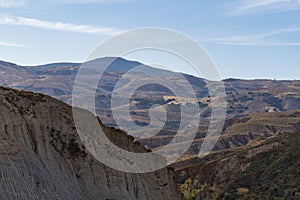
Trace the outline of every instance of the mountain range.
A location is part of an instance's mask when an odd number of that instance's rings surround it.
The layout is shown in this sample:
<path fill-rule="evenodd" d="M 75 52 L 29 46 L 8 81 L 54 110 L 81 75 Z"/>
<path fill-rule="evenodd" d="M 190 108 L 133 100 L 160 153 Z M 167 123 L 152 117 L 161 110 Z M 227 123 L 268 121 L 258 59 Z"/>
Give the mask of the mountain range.
<path fill-rule="evenodd" d="M 298 149 L 299 144 L 298 139 L 300 127 L 300 80 L 252 80 L 230 79 L 223 80 L 226 92 L 227 114 L 222 134 L 212 153 L 203 159 L 199 159 L 197 155 L 207 131 L 211 115 L 212 98 L 206 84 L 211 81 L 185 74 L 157 69 L 134 61 L 130 61 L 120 58 L 100 58 L 90 63 L 103 73 L 97 88 L 96 99 L 96 107 L 97 115 L 104 125 L 119 129 L 111 111 L 111 101 L 116 85 L 122 80 L 121 88 L 125 90 L 131 87 L 131 81 L 143 81 L 149 79 L 149 74 L 158 77 L 158 80 L 167 83 L 175 83 L 178 88 L 184 87 L 185 82 L 178 81 L 182 76 L 189 82 L 196 94 L 197 100 L 183 99 L 186 103 L 180 105 L 178 96 L 164 86 L 157 84 L 148 84 L 136 90 L 130 100 L 130 111 L 131 119 L 123 118 L 123 123 L 133 120 L 136 125 L 146 126 L 150 123 L 149 108 L 154 105 L 161 104 L 168 112 L 166 124 L 161 131 L 155 123 L 151 131 L 158 132 L 155 136 L 147 138 L 139 138 L 138 131 L 134 135 L 134 139 L 147 148 L 155 150 L 168 144 L 173 138 L 177 131 L 180 120 L 180 108 L 191 103 L 199 106 L 201 113 L 201 118 L 197 134 L 191 146 L 181 159 L 171 166 L 175 171 L 177 189 L 183 193 L 185 199 L 298 199 L 300 190 L 298 178 L 299 174 L 299 154 L 295 153 Z M 36 66 L 21 66 L 11 63 L 0 61 L 0 82 L 2 86 L 32 91 L 49 95 L 70 105 L 72 104 L 72 92 L 77 72 L 84 63 L 59 63 Z M 169 154 L 175 155 L 182 151 L 183 141 L 173 144 Z M 122 94 L 116 97 L 122 100 Z M 87 77 L 93 79 L 98 77 L 94 76 Z M 103 66 L 109 66 L 105 71 Z M 277 176 L 273 183 L 273 176 Z"/>

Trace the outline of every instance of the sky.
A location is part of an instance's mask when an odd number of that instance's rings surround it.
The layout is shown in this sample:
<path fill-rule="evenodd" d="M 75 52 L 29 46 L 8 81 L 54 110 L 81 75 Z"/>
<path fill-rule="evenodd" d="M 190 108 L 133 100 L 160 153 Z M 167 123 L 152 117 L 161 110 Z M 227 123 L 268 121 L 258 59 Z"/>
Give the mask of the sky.
<path fill-rule="evenodd" d="M 0 0 L 0 60 L 8 61 L 22 65 L 36 65 L 55 62 L 83 62 L 98 45 L 109 38 L 121 32 L 133 29 L 147 27 L 157 27 L 171 29 L 182 33 L 194 39 L 204 48 L 216 65 L 222 78 L 232 78 L 255 79 L 261 78 L 276 79 L 300 79 L 300 0 L 220 0 L 216 1 L 204 0 L 175 1 L 171 0 Z M 143 61 L 143 59 L 136 56 L 136 60 Z"/>

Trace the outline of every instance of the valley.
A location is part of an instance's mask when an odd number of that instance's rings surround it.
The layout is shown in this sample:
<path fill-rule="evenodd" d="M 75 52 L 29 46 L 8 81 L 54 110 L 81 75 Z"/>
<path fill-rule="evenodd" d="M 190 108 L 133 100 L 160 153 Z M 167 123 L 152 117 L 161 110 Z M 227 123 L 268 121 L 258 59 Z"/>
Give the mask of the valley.
<path fill-rule="evenodd" d="M 212 152 L 206 157 L 199 159 L 198 154 L 209 126 L 213 99 L 207 86 L 210 81 L 190 75 L 161 70 L 134 61 L 130 61 L 120 58 L 101 58 L 91 62 L 98 68 L 91 70 L 91 75 L 86 78 L 96 79 L 99 71 L 103 73 L 98 85 L 95 98 L 97 114 L 104 126 L 108 126 L 107 130 L 118 135 L 118 127 L 111 110 L 111 102 L 116 85 L 121 80 L 122 84 L 116 91 L 128 91 L 133 80 L 142 82 L 149 79 L 153 76 L 157 76 L 159 80 L 168 84 L 174 82 L 178 88 L 183 87 L 185 83 L 177 80 L 183 76 L 190 84 L 196 95 L 197 99 L 191 99 L 178 96 L 164 86 L 157 84 L 148 84 L 137 89 L 131 97 L 129 105 L 131 119 L 121 118 L 125 124 L 132 120 L 138 126 L 147 126 L 151 122 L 149 110 L 153 105 L 162 105 L 168 114 L 165 124 L 161 130 L 159 124 L 153 124 L 148 132 L 131 132 L 132 142 L 139 143 L 147 149 L 157 150 L 166 145 L 174 138 L 179 127 L 181 107 L 197 105 L 201 112 L 197 134 L 190 147 L 178 161 L 171 166 L 175 171 L 175 183 L 171 180 L 168 189 L 176 191 L 175 186 L 183 194 L 185 199 L 268 199 L 298 199 L 300 190 L 298 178 L 300 158 L 298 154 L 300 122 L 300 80 L 251 80 L 227 79 L 223 81 L 226 91 L 226 104 L 227 110 L 225 122 L 221 135 Z M 6 62 L 0 62 L 0 80 L 1 86 L 47 94 L 72 106 L 72 95 L 75 78 L 81 63 L 60 63 L 37 66 L 21 66 Z M 28 115 L 35 119 L 37 108 L 24 106 L 18 107 L 22 104 L 15 101 L 23 96 L 33 98 L 32 103 L 37 104 L 41 101 L 54 102 L 62 106 L 67 113 L 68 123 L 72 124 L 70 117 L 70 111 L 67 105 L 46 96 L 2 88 L 3 95 L 12 98 L 8 101 L 15 104 L 21 115 Z M 64 140 L 70 136 L 62 135 L 64 131 L 57 130 L 58 124 L 47 129 L 51 130 L 48 136 L 43 136 L 45 140 L 50 142 L 51 152 L 56 151 L 55 155 L 65 156 L 71 159 L 68 165 L 73 162 L 72 153 L 62 147 L 69 142 Z M 85 156 L 92 160 L 87 152 L 83 149 L 77 147 L 74 153 L 77 170 L 82 171 L 79 158 L 85 160 Z M 188 141 L 179 141 L 170 146 L 169 155 L 179 155 Z M 120 93 L 114 96 L 119 102 L 123 101 L 124 94 Z M 173 195 L 180 199 L 178 195 L 171 192 L 156 195 Z M 31 147 L 36 155 L 41 151 L 49 151 L 44 149 L 39 150 Z M 101 66 L 105 66 L 108 62 L 112 62 L 105 72 Z M 143 70 L 130 71 L 137 66 L 142 66 Z M 156 115 L 161 115 L 164 110 L 156 109 Z M 139 199 L 143 194 L 135 194 L 135 198 Z M 80 186 L 76 191 L 83 191 L 82 186 Z M 188 113 L 196 117 L 198 113 Z M 77 177 L 77 181 L 81 184 L 81 178 Z M 41 157 L 48 158 L 47 153 Z M 142 199 L 152 198 L 143 196 Z M 131 176 L 118 174 L 117 176 Z M 121 139 L 116 140 L 122 143 Z M 111 136 L 113 141 L 115 136 Z"/>

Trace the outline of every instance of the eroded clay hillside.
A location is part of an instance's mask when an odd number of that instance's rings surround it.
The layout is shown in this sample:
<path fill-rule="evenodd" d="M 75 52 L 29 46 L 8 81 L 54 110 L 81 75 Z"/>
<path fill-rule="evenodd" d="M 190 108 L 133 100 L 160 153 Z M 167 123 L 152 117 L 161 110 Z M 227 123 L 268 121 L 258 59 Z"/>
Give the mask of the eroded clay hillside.
<path fill-rule="evenodd" d="M 181 199 L 181 195 L 177 194 L 173 179 L 172 169 L 164 169 L 152 173 L 142 174 L 130 174 L 117 171 L 106 166 L 93 158 L 86 149 L 80 140 L 72 119 L 72 112 L 71 107 L 59 101 L 44 95 L 10 89 L 1 87 L 0 90 L 0 157 L 0 199 L 11 200 L 52 200 L 56 199 L 71 200 L 93 200 L 120 199 L 132 200 L 136 199 L 140 200 L 163 199 Z M 142 152 L 146 152 L 145 148 L 133 142 L 133 138 L 118 130 L 113 128 L 108 128 L 104 127 L 107 136 L 116 144 L 129 151 Z"/>
<path fill-rule="evenodd" d="M 173 165 L 176 170 L 177 179 L 177 186 L 185 196 L 185 199 L 300 199 L 300 178 L 299 180 L 300 168 L 300 111 L 288 111 L 283 112 L 256 114 L 235 120 L 232 125 L 228 127 L 219 140 L 219 145 L 227 145 L 227 148 L 222 148 L 214 152 L 202 159 L 195 157 L 184 160 Z"/>

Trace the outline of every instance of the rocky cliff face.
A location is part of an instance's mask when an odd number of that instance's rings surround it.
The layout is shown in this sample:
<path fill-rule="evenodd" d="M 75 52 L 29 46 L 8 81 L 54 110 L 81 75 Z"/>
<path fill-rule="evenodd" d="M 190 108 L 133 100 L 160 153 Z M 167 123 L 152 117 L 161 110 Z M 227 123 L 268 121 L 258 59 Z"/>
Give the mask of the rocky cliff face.
<path fill-rule="evenodd" d="M 77 135 L 73 120 L 71 107 L 59 101 L 44 95 L 20 91 L 0 87 L 0 199 L 15 200 L 48 200 L 52 199 L 73 200 L 120 199 L 132 200 L 136 199 L 140 200 L 147 199 L 181 199 L 175 188 L 173 181 L 173 173 L 171 169 L 164 169 L 152 173 L 142 174 L 130 174 L 117 171 L 106 166 L 93 158 L 87 151 Z M 113 128 L 105 128 L 107 136 L 117 145 L 126 149 L 141 152 L 146 152 L 145 148 L 133 142 L 133 139 L 122 132 Z"/>

